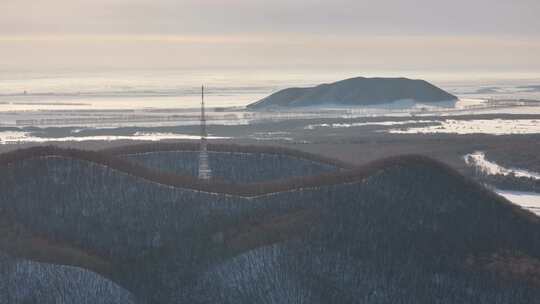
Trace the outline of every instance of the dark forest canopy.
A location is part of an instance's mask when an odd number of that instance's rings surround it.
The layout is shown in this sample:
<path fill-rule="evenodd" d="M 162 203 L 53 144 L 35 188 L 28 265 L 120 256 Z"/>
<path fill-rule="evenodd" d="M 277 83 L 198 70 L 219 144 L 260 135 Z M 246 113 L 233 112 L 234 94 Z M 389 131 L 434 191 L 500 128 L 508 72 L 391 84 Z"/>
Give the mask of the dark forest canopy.
<path fill-rule="evenodd" d="M 139 177 L 162 184 L 189 189 L 242 196 L 254 196 L 303 188 L 316 187 L 354 182 L 359 181 L 379 171 L 398 166 L 426 166 L 435 168 L 457 177 L 467 179 L 445 164 L 421 155 L 404 155 L 379 160 L 363 166 L 355 167 L 342 162 L 295 150 L 278 147 L 232 145 L 209 145 L 209 151 L 256 153 L 282 153 L 292 156 L 335 165 L 341 168 L 339 171 L 312 176 L 297 177 L 258 183 L 242 184 L 233 184 L 221 181 L 202 181 L 191 175 L 180 175 L 156 170 L 137 163 L 116 156 L 120 155 L 164 151 L 195 151 L 199 146 L 195 144 L 155 144 L 133 145 L 107 150 L 100 152 L 47 146 L 27 148 L 0 154 L 0 166 L 5 166 L 22 160 L 55 156 L 70 158 L 97 163 Z M 473 187 L 482 187 L 471 181 L 467 182 Z"/>
<path fill-rule="evenodd" d="M 495 194 L 473 180 L 462 175 L 451 167 L 444 163 L 422 155 L 403 155 L 381 159 L 362 166 L 356 166 L 337 160 L 297 150 L 282 147 L 227 144 L 208 144 L 208 151 L 253 153 L 285 154 L 290 156 L 333 165 L 342 169 L 338 171 L 312 176 L 295 177 L 271 181 L 245 184 L 233 184 L 219 180 L 203 181 L 191 175 L 180 175 L 149 168 L 141 164 L 124 159 L 117 156 L 141 153 L 171 151 L 196 151 L 200 148 L 197 143 L 152 143 L 150 144 L 129 145 L 98 151 L 83 150 L 53 146 L 42 146 L 16 150 L 0 154 L 0 166 L 8 166 L 13 163 L 29 159 L 57 156 L 92 162 L 157 183 L 187 189 L 246 197 L 256 196 L 305 188 L 312 188 L 350 183 L 364 180 L 374 174 L 397 167 L 407 168 L 422 167 L 438 170 L 463 182 L 470 190 L 483 192 L 486 196 L 513 206 L 516 211 L 523 214 L 529 219 L 538 220 L 535 216 Z"/>
<path fill-rule="evenodd" d="M 192 176 L 167 173 L 126 160 L 125 155 L 184 150 L 196 151 L 197 145 L 155 145 L 134 146 L 98 152 L 48 147 L 30 148 L 0 155 L 0 222 L 6 230 L 1 230 L 0 250 L 19 258 L 80 267 L 100 274 L 130 291 L 143 303 L 265 303 L 277 299 L 281 302 L 322 303 L 359 303 L 432 303 L 438 299 L 451 303 L 535 303 L 530 300 L 538 298 L 537 279 L 540 268 L 539 218 L 461 175 L 446 165 L 422 156 L 411 155 L 384 159 L 359 167 L 349 167 L 330 173 L 252 184 L 202 183 Z M 303 153 L 275 148 L 224 145 L 211 147 L 213 151 L 220 150 L 221 156 L 234 158 L 239 153 L 287 153 L 298 156 Z M 18 242 L 6 241 L 5 231 Z M 249 157 L 250 167 L 260 164 Z"/>
<path fill-rule="evenodd" d="M 336 166 L 342 168 L 350 168 L 352 165 L 342 161 L 307 152 L 282 147 L 274 146 L 248 145 L 226 144 L 216 144 L 208 143 L 208 151 L 235 153 L 233 152 L 244 153 L 255 153 L 280 154 L 327 164 Z M 200 147 L 199 143 L 190 142 L 172 143 L 163 143 L 147 143 L 117 147 L 103 150 L 101 151 L 115 155 L 121 155 L 142 153 L 155 152 L 178 151 L 199 151 Z"/>

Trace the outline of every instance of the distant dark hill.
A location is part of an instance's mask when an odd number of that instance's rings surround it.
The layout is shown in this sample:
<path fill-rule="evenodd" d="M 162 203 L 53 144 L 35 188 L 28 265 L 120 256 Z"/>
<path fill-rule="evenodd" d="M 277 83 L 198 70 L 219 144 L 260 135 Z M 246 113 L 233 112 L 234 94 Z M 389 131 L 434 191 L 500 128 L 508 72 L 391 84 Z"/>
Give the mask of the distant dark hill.
<path fill-rule="evenodd" d="M 192 146 L 152 144 L 98 152 L 59 149 L 50 147 L 22 150 L 0 155 L 0 250 L 16 257 L 48 263 L 79 266 L 104 276 L 133 293 L 141 303 L 430 303 L 535 303 L 540 294 L 540 219 L 469 180 L 442 163 L 420 156 L 404 156 L 386 159 L 356 168 L 339 167 L 339 163 L 294 151 L 277 148 L 226 145 L 209 147 L 210 151 L 237 159 L 239 153 L 246 153 L 244 166 L 257 166 L 263 161 L 291 163 L 296 157 L 301 165 L 294 168 L 306 174 L 253 183 L 201 182 L 191 176 L 159 171 L 164 166 L 157 155 L 162 152 L 191 151 Z M 129 162 L 122 155 L 153 154 L 152 162 Z M 341 169 L 313 174 L 314 170 L 331 164 Z M 251 157 L 256 153 L 281 154 L 287 157 L 267 158 Z M 258 175 L 257 170 L 243 170 L 242 175 Z M 229 169 L 222 161 L 213 164 Z M 306 160 L 313 162 L 313 169 L 307 166 Z"/>
<path fill-rule="evenodd" d="M 363 106 L 384 104 L 402 100 L 410 100 L 421 103 L 431 103 L 457 100 L 457 97 L 423 80 L 413 80 L 405 78 L 368 78 L 358 77 L 332 83 L 309 88 L 288 88 L 275 93 L 259 101 L 249 105 L 248 108 L 254 110 L 281 107 L 289 108 L 300 107 L 308 107 L 329 105 L 348 106 Z"/>

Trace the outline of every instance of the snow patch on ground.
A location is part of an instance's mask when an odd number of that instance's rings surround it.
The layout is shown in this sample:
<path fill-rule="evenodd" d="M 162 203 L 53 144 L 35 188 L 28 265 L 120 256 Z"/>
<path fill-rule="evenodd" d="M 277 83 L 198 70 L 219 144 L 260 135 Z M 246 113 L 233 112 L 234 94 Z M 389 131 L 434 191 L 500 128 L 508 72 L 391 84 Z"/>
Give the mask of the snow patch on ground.
<path fill-rule="evenodd" d="M 526 177 L 540 180 L 540 173 L 538 173 L 522 169 L 512 168 L 506 168 L 499 165 L 486 159 L 485 152 L 478 151 L 465 155 L 464 158 L 466 164 L 479 170 L 483 173 L 489 175 L 513 175 L 517 177 Z M 540 216 L 540 193 L 515 191 L 494 189 L 496 193 L 504 197 L 513 203 L 531 211 L 532 212 Z"/>
<path fill-rule="evenodd" d="M 372 126 L 386 126 L 401 125 L 421 123 L 430 123 L 434 121 L 428 120 L 408 120 L 406 121 L 391 121 L 369 122 L 343 123 L 321 124 L 311 124 L 305 127 L 305 129 L 312 130 L 318 128 L 349 128 L 353 127 Z"/>
<path fill-rule="evenodd" d="M 30 132 L 14 131 L 0 131 L 0 144 L 36 143 L 73 141 L 77 142 L 90 141 L 105 141 L 126 140 L 149 141 L 172 140 L 184 139 L 195 140 L 200 139 L 200 136 L 196 135 L 169 133 L 136 132 L 132 135 L 126 136 L 110 135 L 88 136 L 71 136 L 55 138 L 45 137 L 39 137 L 33 136 Z M 221 137 L 209 136 L 208 139 L 226 139 L 226 137 Z"/>
<path fill-rule="evenodd" d="M 504 197 L 515 204 L 519 205 L 540 216 L 540 193 L 530 192 L 509 191 L 505 190 L 496 190 L 496 193 Z"/>
<path fill-rule="evenodd" d="M 449 119 L 440 121 L 440 125 L 420 127 L 415 127 L 403 129 L 392 129 L 388 131 L 389 133 L 402 134 L 415 134 L 438 133 L 467 134 L 491 134 L 495 135 L 516 134 L 531 134 L 540 133 L 540 120 L 532 119 L 517 119 L 513 120 L 503 119 L 467 120 L 458 120 Z"/>
<path fill-rule="evenodd" d="M 464 159 L 467 165 L 471 166 L 476 168 L 485 174 L 492 175 L 513 175 L 517 177 L 525 177 L 529 178 L 540 179 L 540 173 L 530 171 L 522 169 L 514 168 L 506 168 L 499 165 L 486 159 L 485 153 L 480 151 L 475 152 L 470 154 L 465 155 Z"/>
<path fill-rule="evenodd" d="M 0 290 L 9 290 L 8 294 L 3 292 L 0 303 L 38 303 L 43 304 L 64 303 L 123 304 L 134 304 L 135 300 L 132 294 L 109 280 L 89 271 L 75 267 L 55 265 L 24 260 L 13 260 L 0 256 Z"/>

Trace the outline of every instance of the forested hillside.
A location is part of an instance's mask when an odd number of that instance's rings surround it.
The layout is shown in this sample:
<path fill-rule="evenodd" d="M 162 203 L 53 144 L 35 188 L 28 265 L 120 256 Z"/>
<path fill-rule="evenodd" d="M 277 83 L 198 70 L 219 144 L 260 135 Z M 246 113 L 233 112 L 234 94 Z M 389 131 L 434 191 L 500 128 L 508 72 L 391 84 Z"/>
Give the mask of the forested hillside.
<path fill-rule="evenodd" d="M 540 295 L 540 222 L 538 218 L 463 177 L 445 165 L 421 156 L 405 156 L 378 161 L 363 167 L 336 170 L 339 166 L 309 156 L 303 159 L 283 151 L 284 156 L 270 158 L 272 166 L 297 168 L 295 176 L 274 174 L 261 178 L 262 183 L 244 184 L 238 178 L 234 185 L 221 180 L 200 185 L 192 177 L 178 175 L 177 167 L 163 173 L 159 155 L 167 155 L 164 163 L 171 163 L 170 155 L 182 157 L 181 164 L 197 158 L 168 152 L 178 149 L 141 146 L 134 150 L 122 149 L 104 152 L 86 152 L 53 148 L 30 149 L 0 156 L 0 204 L 3 241 L 12 238 L 13 242 L 0 241 L 0 250 L 10 257 L 52 264 L 77 266 L 93 272 L 131 294 L 140 303 L 472 303 L 534 303 Z M 231 156 L 231 163 L 257 167 L 262 161 L 251 148 L 231 147 L 231 153 L 220 151 L 216 169 Z M 150 153 L 156 163 L 142 165 L 121 158 L 136 153 Z M 111 291 L 119 302 L 129 301 L 129 296 Z M 52 293 L 66 292 L 67 284 L 57 284 Z M 83 276 L 65 276 L 71 280 L 90 280 Z M 274 155 L 280 151 L 268 149 L 263 155 Z M 238 153 L 252 154 L 238 162 Z M 259 172 L 243 168 L 242 174 Z M 98 297 L 89 292 L 86 297 Z"/>
<path fill-rule="evenodd" d="M 231 152 L 217 152 L 209 151 L 209 162 L 214 178 L 233 183 L 253 183 L 269 181 L 293 177 L 299 177 L 309 175 L 317 175 L 334 171 L 339 170 L 336 166 L 281 154 L 255 153 Z M 195 151 L 166 151 L 162 152 L 153 152 L 124 155 L 128 159 L 140 163 L 151 168 L 157 169 L 161 171 L 179 174 L 187 174 L 193 176 L 197 176 L 198 170 L 198 161 L 199 153 Z"/>

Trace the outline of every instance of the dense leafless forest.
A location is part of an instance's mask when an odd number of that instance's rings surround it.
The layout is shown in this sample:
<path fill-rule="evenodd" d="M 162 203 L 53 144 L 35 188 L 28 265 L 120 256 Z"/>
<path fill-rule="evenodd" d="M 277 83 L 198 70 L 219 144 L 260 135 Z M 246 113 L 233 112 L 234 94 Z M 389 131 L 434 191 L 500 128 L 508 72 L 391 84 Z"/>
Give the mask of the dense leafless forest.
<path fill-rule="evenodd" d="M 100 152 L 45 147 L 22 150 L 0 155 L 0 214 L 2 239 L 0 243 L 3 299 L 16 299 L 30 303 L 132 303 L 283 303 L 331 303 L 338 299 L 341 303 L 532 303 L 540 295 L 537 288 L 540 252 L 540 222 L 537 217 L 497 196 L 444 164 L 421 156 L 393 157 L 357 167 L 303 153 L 280 148 L 229 146 L 210 146 L 212 167 L 221 175 L 218 180 L 203 183 L 193 178 L 194 147 L 178 145 L 143 145 Z M 183 159 L 175 167 L 170 165 L 173 158 Z M 20 290 L 21 281 L 28 287 Z M 244 183 L 253 179 L 259 183 Z"/>

